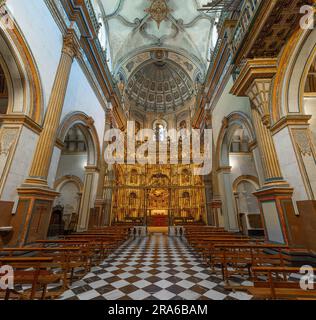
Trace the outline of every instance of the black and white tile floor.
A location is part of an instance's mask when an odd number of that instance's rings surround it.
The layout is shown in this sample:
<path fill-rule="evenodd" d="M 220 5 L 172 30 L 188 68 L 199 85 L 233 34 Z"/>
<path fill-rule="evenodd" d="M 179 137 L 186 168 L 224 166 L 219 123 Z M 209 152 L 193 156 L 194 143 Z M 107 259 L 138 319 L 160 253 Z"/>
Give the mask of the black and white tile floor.
<path fill-rule="evenodd" d="M 120 248 L 99 266 L 92 268 L 91 273 L 87 274 L 83 279 L 74 283 L 69 290 L 64 293 L 60 299 L 81 300 L 202 300 L 225 300 L 229 299 L 248 300 L 252 297 L 243 292 L 233 293 L 225 290 L 221 277 L 214 274 L 186 244 L 185 240 L 178 238 L 172 238 L 162 234 L 153 234 L 152 236 L 129 241 Z M 239 283 L 243 281 L 236 279 Z"/>

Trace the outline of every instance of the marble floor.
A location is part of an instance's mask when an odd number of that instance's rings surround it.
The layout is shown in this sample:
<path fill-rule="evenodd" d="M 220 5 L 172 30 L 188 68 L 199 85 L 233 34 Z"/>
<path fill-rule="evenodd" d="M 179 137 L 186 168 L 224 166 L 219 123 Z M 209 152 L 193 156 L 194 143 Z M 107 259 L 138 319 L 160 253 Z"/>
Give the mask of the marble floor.
<path fill-rule="evenodd" d="M 74 283 L 69 290 L 64 293 L 61 299 L 82 300 L 205 300 L 225 300 L 229 299 L 248 300 L 252 297 L 242 291 L 234 293 L 225 290 L 221 277 L 212 273 L 211 271 L 189 247 L 184 239 L 157 233 L 145 238 L 137 238 L 127 242 L 103 262 L 100 266 L 92 268 L 91 273 L 87 274 L 83 279 Z M 236 279 L 240 284 L 244 281 Z"/>

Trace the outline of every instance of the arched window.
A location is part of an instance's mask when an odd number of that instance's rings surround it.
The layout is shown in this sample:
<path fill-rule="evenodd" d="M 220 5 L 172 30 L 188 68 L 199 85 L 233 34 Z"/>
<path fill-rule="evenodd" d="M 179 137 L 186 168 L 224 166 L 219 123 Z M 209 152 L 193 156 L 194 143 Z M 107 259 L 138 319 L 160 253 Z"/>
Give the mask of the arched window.
<path fill-rule="evenodd" d="M 74 153 L 83 152 L 85 153 L 87 150 L 86 141 L 85 143 L 85 138 L 82 132 L 78 127 L 74 126 L 69 130 L 67 134 L 64 142 L 65 144 L 65 148 L 64 152 L 71 153 L 76 152 Z"/>
<path fill-rule="evenodd" d="M 165 121 L 161 120 L 154 122 L 153 130 L 155 131 L 155 141 L 159 142 L 163 142 L 166 140 L 167 136 L 167 124 Z"/>
<path fill-rule="evenodd" d="M 235 131 L 234 135 L 233 135 L 230 147 L 230 152 L 233 153 L 248 153 L 249 151 L 249 143 L 250 139 L 246 130 L 242 127 Z"/>

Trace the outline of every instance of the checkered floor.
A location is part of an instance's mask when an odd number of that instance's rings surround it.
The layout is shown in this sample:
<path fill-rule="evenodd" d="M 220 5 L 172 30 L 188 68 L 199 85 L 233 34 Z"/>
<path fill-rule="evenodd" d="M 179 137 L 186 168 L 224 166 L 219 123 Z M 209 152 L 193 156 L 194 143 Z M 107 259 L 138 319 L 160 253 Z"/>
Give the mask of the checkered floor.
<path fill-rule="evenodd" d="M 189 248 L 184 240 L 160 234 L 154 234 L 149 237 L 128 241 L 98 267 L 94 267 L 91 272 L 81 280 L 74 283 L 69 290 L 65 292 L 61 298 L 63 300 L 166 300 L 225 300 L 229 299 L 248 300 L 252 297 L 242 292 L 233 293 L 225 290 L 221 277 L 215 275 L 204 265 L 196 254 Z"/>

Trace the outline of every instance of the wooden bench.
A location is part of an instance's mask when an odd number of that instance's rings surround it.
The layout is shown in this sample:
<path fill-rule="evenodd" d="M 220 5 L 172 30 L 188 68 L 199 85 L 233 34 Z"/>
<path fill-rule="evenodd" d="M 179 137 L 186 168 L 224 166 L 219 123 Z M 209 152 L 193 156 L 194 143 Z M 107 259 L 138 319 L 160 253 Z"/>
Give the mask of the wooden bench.
<path fill-rule="evenodd" d="M 123 238 L 109 237 L 108 235 L 90 234 L 73 234 L 75 235 L 70 235 L 65 238 L 67 240 L 75 240 L 79 241 L 82 240 L 89 241 L 90 246 L 93 251 L 94 251 L 94 255 L 95 259 L 93 261 L 94 264 L 98 264 L 102 262 L 105 258 L 121 245 L 121 244 L 126 241 L 121 239 Z"/>
<path fill-rule="evenodd" d="M 36 241 L 36 244 L 41 246 L 45 248 L 52 248 L 69 247 L 80 248 L 84 252 L 84 256 L 87 260 L 87 266 L 83 268 L 88 272 L 95 263 L 95 261 L 101 262 L 100 261 L 102 260 L 99 243 L 97 246 L 92 240 L 86 239 L 81 238 L 79 239 L 69 239 L 47 240 L 40 240 Z"/>
<path fill-rule="evenodd" d="M 89 258 L 90 260 L 90 253 L 86 247 L 47 247 L 49 248 L 42 247 L 38 248 L 32 247 L 27 247 L 23 248 L 8 248 L 0 249 L 0 253 L 9 257 L 13 257 L 15 255 L 24 255 L 28 254 L 34 257 L 43 257 L 48 256 L 53 258 L 53 261 L 47 266 L 56 270 L 60 269 L 59 273 L 62 277 L 62 286 L 60 292 L 55 292 L 56 297 L 69 288 L 69 284 L 73 283 L 75 269 L 83 269 L 83 273 L 77 276 L 81 276 L 89 271 L 90 265 Z"/>
<path fill-rule="evenodd" d="M 291 275 L 300 273 L 300 268 L 286 267 L 253 267 L 252 269 L 254 277 L 254 286 L 250 287 L 247 287 L 247 291 L 257 299 L 283 299 L 306 300 L 316 300 L 316 282 L 314 289 L 310 290 L 305 290 L 300 287 L 299 279 L 295 280 L 291 279 Z M 314 267 L 313 270 L 314 274 L 316 274 L 316 270 Z"/>
<path fill-rule="evenodd" d="M 32 300 L 37 298 L 43 300 L 47 298 L 47 285 L 57 283 L 61 281 L 61 276 L 52 272 L 50 265 L 53 261 L 53 257 L 0 257 L 0 266 L 8 265 L 12 267 L 14 271 L 13 278 L 14 285 L 30 285 L 31 289 L 27 291 L 20 292 L 12 288 L 8 288 L 5 290 L 0 290 L 5 300 L 14 299 L 25 299 Z M 37 290 L 40 289 L 40 292 Z M 11 296 L 13 293 L 13 297 Z"/>
<path fill-rule="evenodd" d="M 262 240 L 256 239 L 241 238 L 227 237 L 214 237 L 212 238 L 208 238 L 201 240 L 195 240 L 191 242 L 191 244 L 192 248 L 196 250 L 201 256 L 203 260 L 209 262 L 211 259 L 216 245 L 222 245 L 247 244 L 251 244 L 262 243 Z"/>
<path fill-rule="evenodd" d="M 251 271 L 253 267 L 266 266 L 287 267 L 286 263 L 281 250 L 289 248 L 286 246 L 261 243 L 248 243 L 240 244 L 215 244 L 214 249 L 211 253 L 209 263 L 214 271 L 216 267 L 220 267 L 224 281 L 228 282 L 230 277 L 234 275 L 243 276 L 248 275 L 251 280 L 253 275 Z"/>

